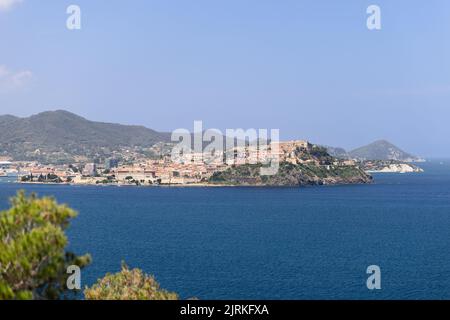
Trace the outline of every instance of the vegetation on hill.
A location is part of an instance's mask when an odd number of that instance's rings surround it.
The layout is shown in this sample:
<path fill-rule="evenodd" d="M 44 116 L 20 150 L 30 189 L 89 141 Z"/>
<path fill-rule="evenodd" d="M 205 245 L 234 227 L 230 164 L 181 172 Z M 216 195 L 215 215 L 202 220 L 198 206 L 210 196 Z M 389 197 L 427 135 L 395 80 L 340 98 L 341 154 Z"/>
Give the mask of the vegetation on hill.
<path fill-rule="evenodd" d="M 208 182 L 214 184 L 244 186 L 249 186 L 253 185 L 260 186 L 292 186 L 315 185 L 342 184 L 365 183 L 371 182 L 371 177 L 362 170 L 355 166 L 330 167 L 305 164 L 295 164 L 282 162 L 276 175 L 261 176 L 260 173 L 261 164 L 248 164 L 231 167 L 224 171 L 214 173 Z"/>
<path fill-rule="evenodd" d="M 324 147 L 315 146 L 309 149 L 296 149 L 294 157 L 290 162 L 284 161 L 279 164 L 279 168 L 276 174 L 265 176 L 260 174 L 261 164 L 252 164 L 234 165 L 223 171 L 215 172 L 208 181 L 212 184 L 236 185 L 286 186 L 316 185 L 337 184 L 368 183 L 373 179 L 356 165 L 346 165 L 329 155 Z"/>
<path fill-rule="evenodd" d="M 91 159 L 98 157 L 111 155 L 113 151 L 123 148 L 149 148 L 157 143 L 170 141 L 170 134 L 162 133 L 140 126 L 123 125 L 90 121 L 66 111 L 51 111 L 42 113 L 26 118 L 20 118 L 12 116 L 0 116 L 0 131 L 2 135 L 0 142 L 0 155 L 8 155 L 17 160 L 36 160 L 44 162 L 71 162 L 75 156 L 84 156 Z"/>
<path fill-rule="evenodd" d="M 355 159 L 364 160 L 387 160 L 410 161 L 417 160 L 418 158 L 402 150 L 391 143 L 385 140 L 380 140 L 372 143 L 366 146 L 361 147 L 349 152 L 350 157 Z"/>
<path fill-rule="evenodd" d="M 404 151 L 399 148 L 391 143 L 385 140 L 378 140 L 368 145 L 360 147 L 349 152 L 342 148 L 338 148 L 327 146 L 325 147 L 330 155 L 336 158 L 343 159 L 355 159 L 363 161 L 368 160 L 384 160 L 388 161 L 390 160 L 408 162 L 417 161 L 421 159 Z"/>
<path fill-rule="evenodd" d="M 324 146 L 327 150 L 328 153 L 332 156 L 339 159 L 349 159 L 351 158 L 347 151 L 343 148 L 338 147 Z"/>

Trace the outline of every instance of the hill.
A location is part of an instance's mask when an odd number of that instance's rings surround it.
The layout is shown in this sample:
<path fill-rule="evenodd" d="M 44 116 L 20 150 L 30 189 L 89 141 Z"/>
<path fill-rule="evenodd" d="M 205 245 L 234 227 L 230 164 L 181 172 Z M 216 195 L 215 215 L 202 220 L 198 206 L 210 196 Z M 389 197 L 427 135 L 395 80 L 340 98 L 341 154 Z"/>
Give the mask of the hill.
<path fill-rule="evenodd" d="M 348 153 L 344 148 L 327 146 L 323 146 L 331 156 L 332 156 L 339 159 L 350 159 L 350 157 Z"/>
<path fill-rule="evenodd" d="M 260 175 L 260 169 L 263 164 L 248 164 L 231 166 L 223 171 L 215 172 L 209 180 L 209 184 L 244 186 L 294 186 L 317 185 L 353 184 L 370 183 L 373 178 L 356 165 L 348 165 L 329 155 L 324 147 L 315 146 L 306 149 L 296 148 L 293 152 L 289 151 L 287 157 L 281 156 L 279 169 L 275 175 L 267 176 Z"/>
<path fill-rule="evenodd" d="M 61 161 L 81 155 L 91 158 L 98 156 L 107 155 L 120 148 L 148 148 L 159 142 L 170 141 L 170 134 L 162 133 L 140 126 L 124 125 L 91 121 L 67 111 L 60 110 L 44 112 L 25 118 L 21 118 L 8 115 L 0 116 L 0 132 L 2 132 L 0 143 L 0 155 L 10 155 L 16 160 L 38 160 L 46 162 L 47 158 L 56 157 Z"/>
<path fill-rule="evenodd" d="M 415 161 L 419 160 L 419 158 L 404 151 L 399 148 L 391 143 L 385 140 L 379 140 L 370 144 L 356 149 L 349 152 L 350 157 L 355 159 L 364 160 L 393 160 L 409 162 Z"/>

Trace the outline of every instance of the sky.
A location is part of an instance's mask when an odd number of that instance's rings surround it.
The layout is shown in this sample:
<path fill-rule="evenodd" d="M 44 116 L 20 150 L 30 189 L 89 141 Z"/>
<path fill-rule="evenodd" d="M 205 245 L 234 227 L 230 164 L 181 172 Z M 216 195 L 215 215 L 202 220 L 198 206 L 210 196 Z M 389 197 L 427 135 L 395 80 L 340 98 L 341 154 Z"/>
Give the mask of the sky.
<path fill-rule="evenodd" d="M 352 149 L 379 139 L 386 139 L 412 153 L 426 157 L 450 157 L 450 0 L 370 0 L 309 0 L 128 0 L 0 0 L 0 114 L 27 116 L 48 110 L 65 109 L 92 120 L 142 125 L 160 131 L 171 131 L 178 128 L 193 129 L 193 120 L 202 120 L 205 128 L 279 129 L 281 139 L 307 139 L 313 142 Z M 74 4 L 81 8 L 81 30 L 70 30 L 66 27 L 67 7 Z M 366 25 L 368 5 L 377 4 L 381 10 L 381 30 L 369 30 Z"/>

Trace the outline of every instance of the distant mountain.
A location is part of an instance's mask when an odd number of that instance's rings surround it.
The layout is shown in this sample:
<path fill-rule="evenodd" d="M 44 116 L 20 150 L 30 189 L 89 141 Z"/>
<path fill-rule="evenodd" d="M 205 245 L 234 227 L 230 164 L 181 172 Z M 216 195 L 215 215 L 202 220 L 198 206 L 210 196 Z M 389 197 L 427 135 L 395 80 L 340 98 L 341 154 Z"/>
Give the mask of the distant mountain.
<path fill-rule="evenodd" d="M 364 160 L 393 160 L 409 162 L 421 160 L 419 158 L 404 151 L 399 148 L 391 143 L 385 140 L 379 140 L 370 144 L 356 149 L 349 152 L 350 157 L 355 159 Z"/>
<path fill-rule="evenodd" d="M 350 155 L 348 153 L 344 148 L 327 146 L 323 146 L 331 156 L 340 159 L 349 159 L 350 157 Z"/>
<path fill-rule="evenodd" d="M 79 155 L 90 157 L 100 156 L 122 147 L 130 147 L 148 148 L 159 142 L 165 142 L 170 141 L 170 134 L 158 132 L 141 126 L 124 125 L 91 121 L 67 111 L 58 110 L 45 112 L 25 118 L 14 117 L 10 115 L 0 116 L 0 155 L 9 155 L 18 160 L 43 159 L 45 155 L 52 156 L 58 155 L 63 158 L 68 158 Z"/>
<path fill-rule="evenodd" d="M 70 112 L 59 110 L 44 112 L 24 118 L 8 115 L 0 116 L 0 156 L 8 156 L 16 160 L 36 160 L 45 163 L 68 163 L 80 158 L 88 160 L 102 159 L 112 156 L 120 156 L 124 154 L 124 150 L 130 150 L 139 154 L 150 155 L 154 154 L 154 146 L 171 142 L 171 134 L 157 131 L 141 126 L 125 125 L 91 121 Z M 403 151 L 387 141 L 381 140 L 347 153 L 343 148 L 326 147 L 331 155 L 338 158 L 355 158 L 365 160 L 387 160 L 416 161 L 418 158 Z M 235 139 L 223 137 L 223 141 L 237 142 Z"/>
<path fill-rule="evenodd" d="M 126 125 L 91 121 L 72 113 L 62 110 L 43 112 L 29 117 L 21 118 L 10 115 L 0 116 L 0 156 L 6 156 L 11 157 L 15 160 L 35 160 L 44 163 L 70 163 L 82 158 L 86 161 L 101 160 L 112 156 L 122 158 L 125 150 L 129 149 L 135 153 L 147 156 L 157 156 L 171 152 L 171 133 L 158 132 L 142 126 Z M 222 136 L 224 146 L 237 143 L 238 139 Z M 202 135 L 191 133 L 192 149 L 194 145 L 194 138 L 202 140 Z M 211 142 L 203 140 L 203 148 Z"/>

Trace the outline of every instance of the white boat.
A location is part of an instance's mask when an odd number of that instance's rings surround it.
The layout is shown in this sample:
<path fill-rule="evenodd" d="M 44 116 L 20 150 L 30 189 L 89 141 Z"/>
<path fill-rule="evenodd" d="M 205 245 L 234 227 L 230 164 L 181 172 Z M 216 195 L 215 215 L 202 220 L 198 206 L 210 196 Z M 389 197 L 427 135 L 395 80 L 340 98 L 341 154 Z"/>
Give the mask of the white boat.
<path fill-rule="evenodd" d="M 13 169 L 5 169 L 0 171 L 0 177 L 5 178 L 16 178 L 19 176 L 19 172 L 17 170 Z"/>

